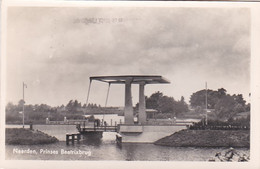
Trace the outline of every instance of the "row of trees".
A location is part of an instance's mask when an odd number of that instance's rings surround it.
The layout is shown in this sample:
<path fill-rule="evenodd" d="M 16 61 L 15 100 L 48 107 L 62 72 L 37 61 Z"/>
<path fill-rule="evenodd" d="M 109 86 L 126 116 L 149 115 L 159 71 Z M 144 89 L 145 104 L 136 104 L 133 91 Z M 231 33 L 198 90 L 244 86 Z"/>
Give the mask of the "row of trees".
<path fill-rule="evenodd" d="M 33 105 L 31 104 L 26 104 L 24 105 L 25 115 L 25 122 L 28 123 L 33 121 L 35 123 L 45 123 L 45 119 L 48 117 L 51 120 L 58 121 L 63 120 L 65 115 L 68 119 L 83 119 L 82 115 L 84 114 L 84 109 L 90 109 L 92 113 L 93 112 L 97 112 L 100 111 L 101 106 L 96 104 L 90 103 L 86 106 L 86 104 L 85 103 L 82 107 L 82 104 L 76 100 L 70 100 L 65 107 L 64 105 L 63 105 L 55 107 L 56 106 L 50 106 L 46 104 L 37 104 Z M 22 114 L 24 101 L 20 100 L 17 105 L 10 102 L 6 105 L 6 122 L 9 123 L 21 123 L 22 121 Z M 105 110 L 101 109 L 103 110 L 101 111 L 107 111 Z M 110 112 L 112 111 L 111 109 Z"/>
<path fill-rule="evenodd" d="M 87 104 L 89 105 L 83 104 L 83 107 L 80 101 L 79 103 L 77 100 L 70 100 L 68 104 L 67 104 L 65 108 L 68 112 L 73 113 L 77 113 L 82 112 L 82 109 L 89 108 L 99 108 L 102 106 L 95 104 L 91 103 Z M 63 104 L 61 107 L 57 107 L 60 108 L 64 108 Z"/>
<path fill-rule="evenodd" d="M 24 108 L 26 112 L 25 121 L 27 123 L 31 121 L 38 122 L 40 123 L 45 121 L 49 114 L 54 114 L 56 111 L 56 109 L 49 106 L 45 104 L 39 104 L 41 105 L 35 104 L 37 105 L 33 105 L 29 104 L 31 105 L 25 105 Z M 21 123 L 23 106 L 23 100 L 20 100 L 17 105 L 16 105 L 12 103 L 8 103 L 6 107 L 6 122 L 9 123 Z"/>
<path fill-rule="evenodd" d="M 219 119 L 229 119 L 233 117 L 238 113 L 250 111 L 250 104 L 246 104 L 242 94 L 237 94 L 231 95 L 223 88 L 216 90 L 201 90 L 196 92 L 191 95 L 189 102 L 190 102 L 190 106 L 198 115 L 205 113 L 206 103 L 205 105 L 206 96 L 207 94 L 207 109 L 211 109 L 211 112 Z M 43 120 L 48 117 L 54 120 L 62 120 L 62 113 L 66 113 L 66 116 L 70 115 L 74 116 L 70 118 L 79 118 L 75 116 L 83 113 L 83 111 L 87 109 L 92 112 L 110 112 L 116 110 L 110 110 L 103 108 L 99 105 L 91 103 L 87 105 L 86 104 L 82 104 L 76 100 L 71 100 L 65 105 L 67 106 L 62 105 L 57 107 L 52 107 L 45 104 L 25 105 L 25 109 L 27 116 L 30 120 L 35 121 Z M 157 110 L 159 114 L 167 114 L 173 116 L 178 116 L 182 114 L 186 114 L 191 111 L 188 106 L 183 96 L 178 100 L 176 100 L 172 97 L 166 96 L 161 92 L 157 91 L 149 97 L 145 97 L 147 109 L 153 109 Z M 12 103 L 8 103 L 6 107 L 6 120 L 11 122 L 12 121 L 20 121 L 21 117 L 22 108 L 24 103 L 21 99 L 16 106 Z M 137 103 L 135 108 L 139 108 Z"/>

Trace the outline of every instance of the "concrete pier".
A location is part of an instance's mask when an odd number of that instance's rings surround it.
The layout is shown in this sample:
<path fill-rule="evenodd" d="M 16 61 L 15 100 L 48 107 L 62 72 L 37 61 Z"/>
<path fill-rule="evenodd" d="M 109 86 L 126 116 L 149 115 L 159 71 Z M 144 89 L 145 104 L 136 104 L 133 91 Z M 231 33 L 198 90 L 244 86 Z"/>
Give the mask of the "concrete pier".
<path fill-rule="evenodd" d="M 124 143 L 152 143 L 162 138 L 170 135 L 181 130 L 186 129 L 187 129 L 187 126 L 185 125 L 167 125 L 163 126 L 145 125 L 131 125 L 133 126 L 125 125 L 121 125 L 119 129 L 119 133 L 121 136 L 122 137 L 121 142 Z"/>
<path fill-rule="evenodd" d="M 79 133 L 76 134 L 66 134 L 66 145 L 70 145 L 68 144 L 71 142 L 73 146 L 75 141 L 77 141 L 78 144 L 81 138 L 81 134 Z"/>
<path fill-rule="evenodd" d="M 139 85 L 139 112 L 138 110 L 139 116 L 139 124 L 144 124 L 146 121 L 146 110 L 145 101 L 145 97 L 144 92 L 145 82 L 141 82 Z"/>
<path fill-rule="evenodd" d="M 134 124 L 133 108 L 132 103 L 132 97 L 131 88 L 132 78 L 127 78 L 125 82 L 125 105 L 124 114 L 125 120 L 125 124 Z"/>

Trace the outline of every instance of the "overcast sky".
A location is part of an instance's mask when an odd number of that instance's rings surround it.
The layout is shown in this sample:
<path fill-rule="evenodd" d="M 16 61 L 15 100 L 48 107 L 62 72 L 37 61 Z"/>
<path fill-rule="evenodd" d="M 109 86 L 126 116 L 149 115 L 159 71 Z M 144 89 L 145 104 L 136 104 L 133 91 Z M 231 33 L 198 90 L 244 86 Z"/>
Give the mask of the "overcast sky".
<path fill-rule="evenodd" d="M 182 95 L 188 103 L 191 94 L 205 88 L 206 80 L 210 89 L 216 90 L 223 87 L 231 94 L 237 94 L 242 93 L 247 101 L 250 90 L 250 10 L 243 8 L 148 8 L 48 8 L 10 7 L 8 11 L 7 28 L 7 100 L 16 103 L 22 98 L 22 81 L 26 83 L 28 87 L 25 91 L 25 98 L 26 104 L 33 104 L 66 105 L 72 98 L 84 103 L 86 100 L 90 76 L 101 75 L 127 75 L 132 74 L 161 75 L 170 80 L 172 84 L 164 84 L 146 85 L 145 94 L 149 96 L 154 92 L 159 90 L 165 94 L 179 100 Z M 104 106 L 108 84 L 94 81 L 91 90 L 89 102 L 100 104 Z M 112 85 L 109 97 L 108 106 L 124 106 L 124 85 Z M 138 102 L 138 86 L 133 85 L 133 95 L 134 103 Z M 105 23 L 98 19 L 105 18 Z"/>

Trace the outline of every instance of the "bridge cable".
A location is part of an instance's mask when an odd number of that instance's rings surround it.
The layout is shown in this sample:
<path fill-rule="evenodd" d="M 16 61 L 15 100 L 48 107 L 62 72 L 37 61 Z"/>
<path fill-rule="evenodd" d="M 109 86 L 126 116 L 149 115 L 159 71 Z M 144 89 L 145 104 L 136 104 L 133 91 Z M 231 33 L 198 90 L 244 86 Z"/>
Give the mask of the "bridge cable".
<path fill-rule="evenodd" d="M 107 94 L 106 98 L 105 107 L 107 107 L 107 103 L 109 94 L 110 88 L 111 83 L 109 81 L 108 91 L 107 89 Z M 103 112 L 102 126 L 104 122 L 104 118 L 105 114 Z"/>
<path fill-rule="evenodd" d="M 86 106 L 88 106 L 88 102 L 89 98 L 91 85 L 92 81 L 92 79 L 90 79 L 90 81 L 87 95 Z M 84 114 L 85 116 L 85 111 Z"/>
<path fill-rule="evenodd" d="M 107 103 L 109 94 L 110 88 L 111 83 L 109 83 L 107 94 L 106 98 L 105 107 L 107 107 Z"/>

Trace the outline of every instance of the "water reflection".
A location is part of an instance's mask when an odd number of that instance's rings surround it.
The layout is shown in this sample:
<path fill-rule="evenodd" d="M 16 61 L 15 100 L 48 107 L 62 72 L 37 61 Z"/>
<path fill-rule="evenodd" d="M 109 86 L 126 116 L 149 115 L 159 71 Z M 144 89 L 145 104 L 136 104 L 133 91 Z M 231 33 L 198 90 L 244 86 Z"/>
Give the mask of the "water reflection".
<path fill-rule="evenodd" d="M 86 138 L 82 140 L 82 144 L 86 145 L 99 147 L 102 143 L 102 139 L 98 138 L 90 138 L 86 139 Z"/>
<path fill-rule="evenodd" d="M 116 147 L 121 150 L 122 148 L 122 143 L 118 143 L 117 142 Z"/>
<path fill-rule="evenodd" d="M 123 143 L 122 146 L 122 148 L 126 154 L 125 160 L 128 161 L 133 161 L 135 160 L 136 148 L 140 146 L 136 146 L 136 144 L 127 143 Z"/>
<path fill-rule="evenodd" d="M 225 151 L 227 148 L 207 148 L 175 147 L 168 147 L 158 146 L 151 144 L 124 143 L 123 143 L 121 147 L 114 143 L 107 143 L 100 140 L 91 140 L 93 141 L 81 142 L 82 143 L 66 146 L 66 142 L 62 142 L 46 145 L 6 145 L 6 159 L 44 160 L 104 160 L 137 161 L 209 161 L 210 157 L 216 154 L 216 152 Z M 39 153 L 36 155 L 26 154 L 21 154 L 13 153 L 13 149 L 28 149 L 35 150 Z M 84 151 L 91 152 L 90 156 L 86 155 L 74 154 L 61 154 L 62 149 L 69 151 Z M 58 155 L 46 154 L 42 154 L 38 152 L 42 149 L 53 150 L 60 152 Z M 236 150 L 249 155 L 249 149 L 240 148 Z"/>

